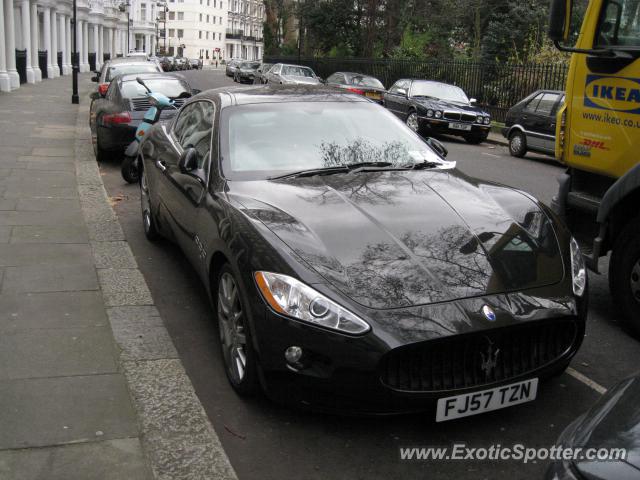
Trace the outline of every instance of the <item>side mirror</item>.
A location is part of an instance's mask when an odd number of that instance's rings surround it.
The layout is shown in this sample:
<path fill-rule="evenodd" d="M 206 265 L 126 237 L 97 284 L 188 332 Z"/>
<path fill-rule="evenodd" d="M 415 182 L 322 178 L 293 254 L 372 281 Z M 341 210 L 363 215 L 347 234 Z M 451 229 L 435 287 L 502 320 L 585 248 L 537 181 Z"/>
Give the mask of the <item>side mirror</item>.
<path fill-rule="evenodd" d="M 477 103 L 477 99 L 475 98 L 471 98 L 469 101 L 471 105 L 475 105 Z"/>
<path fill-rule="evenodd" d="M 569 20 L 571 15 L 572 6 L 572 2 L 567 2 L 567 0 L 552 0 L 550 7 L 549 18 L 549 24 L 548 35 L 551 40 L 558 43 L 567 40 L 569 33 L 570 24 Z"/>
<path fill-rule="evenodd" d="M 193 89 L 192 90 L 191 89 L 192 95 L 196 95 L 202 92 L 201 91 L 200 89 Z"/>
<path fill-rule="evenodd" d="M 91 77 L 91 81 L 94 82 L 98 83 L 99 81 L 99 76 L 97 75 Z"/>
<path fill-rule="evenodd" d="M 431 148 L 439 155 L 443 158 L 446 158 L 448 154 L 448 149 L 439 141 L 431 137 L 430 137 L 426 139 L 426 141 Z"/>
<path fill-rule="evenodd" d="M 187 147 L 183 152 L 178 162 L 178 167 L 182 173 L 190 173 L 197 169 L 197 158 L 198 154 L 196 149 L 192 147 Z"/>

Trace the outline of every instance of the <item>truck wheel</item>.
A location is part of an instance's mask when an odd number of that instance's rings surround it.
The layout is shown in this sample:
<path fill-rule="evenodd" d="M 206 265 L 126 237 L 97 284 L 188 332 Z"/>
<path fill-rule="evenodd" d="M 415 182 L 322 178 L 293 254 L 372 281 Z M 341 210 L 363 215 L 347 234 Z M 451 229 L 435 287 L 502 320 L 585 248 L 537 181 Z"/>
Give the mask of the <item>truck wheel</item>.
<path fill-rule="evenodd" d="M 624 324 L 636 337 L 640 337 L 640 216 L 629 222 L 619 235 L 614 245 L 610 261 L 609 272 L 609 283 L 611 294 L 614 300 L 614 304 L 618 306 L 623 316 Z"/>
<path fill-rule="evenodd" d="M 511 155 L 519 158 L 523 157 L 526 153 L 527 149 L 526 142 L 526 138 L 522 132 L 517 131 L 512 133 L 509 139 L 509 150 Z"/>

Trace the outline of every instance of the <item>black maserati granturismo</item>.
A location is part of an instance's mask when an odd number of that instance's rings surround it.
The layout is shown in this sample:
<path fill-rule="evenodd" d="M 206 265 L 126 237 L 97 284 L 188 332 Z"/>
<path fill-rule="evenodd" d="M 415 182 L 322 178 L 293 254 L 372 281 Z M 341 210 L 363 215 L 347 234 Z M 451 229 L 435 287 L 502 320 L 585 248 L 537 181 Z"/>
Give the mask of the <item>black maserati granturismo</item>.
<path fill-rule="evenodd" d="M 431 410 L 439 422 L 535 400 L 540 380 L 564 371 L 583 340 L 586 312 L 586 273 L 580 250 L 563 224 L 547 207 L 525 192 L 466 176 L 444 157 L 446 150 L 432 140 L 424 140 L 391 113 L 363 96 L 324 87 L 288 86 L 254 86 L 208 90 L 189 99 L 173 120 L 155 125 L 141 146 L 141 207 L 143 228 L 150 241 L 161 235 L 179 244 L 209 291 L 219 329 L 222 356 L 229 381 L 238 394 L 249 394 L 261 388 L 273 399 L 318 409 L 367 414 Z"/>

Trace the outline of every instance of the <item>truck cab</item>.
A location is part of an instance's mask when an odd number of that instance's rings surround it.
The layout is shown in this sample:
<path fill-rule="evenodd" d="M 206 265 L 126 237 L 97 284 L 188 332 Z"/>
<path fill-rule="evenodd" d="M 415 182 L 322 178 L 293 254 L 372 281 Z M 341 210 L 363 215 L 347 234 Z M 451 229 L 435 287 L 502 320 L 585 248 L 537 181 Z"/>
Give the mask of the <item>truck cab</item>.
<path fill-rule="evenodd" d="M 626 324 L 633 333 L 640 336 L 640 0 L 553 0 L 551 5 L 549 34 L 558 49 L 572 53 L 567 79 L 565 104 L 557 111 L 555 157 L 568 166 L 566 172 L 559 177 L 559 190 L 552 203 L 553 208 L 566 222 L 581 247 L 588 266 L 598 273 L 602 258 L 611 253 L 609 265 L 609 282 L 615 305 L 621 310 Z M 573 27 L 581 22 L 579 30 Z"/>

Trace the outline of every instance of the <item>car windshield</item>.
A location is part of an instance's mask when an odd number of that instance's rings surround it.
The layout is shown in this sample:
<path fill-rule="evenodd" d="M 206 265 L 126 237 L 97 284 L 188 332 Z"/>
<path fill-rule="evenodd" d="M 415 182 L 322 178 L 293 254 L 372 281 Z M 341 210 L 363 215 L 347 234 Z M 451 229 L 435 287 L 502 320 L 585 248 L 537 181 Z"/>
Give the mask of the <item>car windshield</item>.
<path fill-rule="evenodd" d="M 183 93 L 189 91 L 186 85 L 178 79 L 170 78 L 163 78 L 161 79 L 145 79 L 144 81 L 151 91 L 161 93 L 170 98 L 175 98 L 179 96 Z M 135 80 L 123 82 L 122 89 L 122 96 L 125 98 L 130 98 L 144 96 L 146 93 L 146 89 Z"/>
<path fill-rule="evenodd" d="M 309 68 L 297 66 L 288 66 L 284 65 L 282 71 L 282 75 L 291 76 L 306 77 L 313 78 L 315 73 Z"/>
<path fill-rule="evenodd" d="M 115 76 L 120 75 L 130 74 L 149 73 L 156 72 L 160 71 L 158 67 L 155 63 L 149 62 L 147 63 L 139 63 L 125 64 L 110 66 L 106 74 L 105 81 L 110 82 Z"/>
<path fill-rule="evenodd" d="M 384 89 L 383 84 L 377 79 L 373 77 L 360 76 L 352 77 L 351 83 L 352 85 L 361 86 L 371 87 Z"/>
<path fill-rule="evenodd" d="M 228 107 L 223 110 L 222 130 L 221 134 L 225 175 L 232 178 L 261 179 L 297 171 L 373 162 L 387 162 L 393 166 L 409 166 L 417 163 L 442 161 L 421 138 L 408 128 L 390 112 L 368 103 L 336 102 L 289 102 L 276 104 L 257 104 Z"/>
<path fill-rule="evenodd" d="M 246 62 L 241 64 L 241 68 L 244 69 L 250 69 L 254 70 L 258 68 L 260 65 L 260 63 L 258 62 Z"/>
<path fill-rule="evenodd" d="M 463 90 L 458 87 L 437 82 L 421 81 L 414 81 L 411 87 L 411 96 L 427 96 L 449 101 L 468 104 L 469 100 Z"/>

